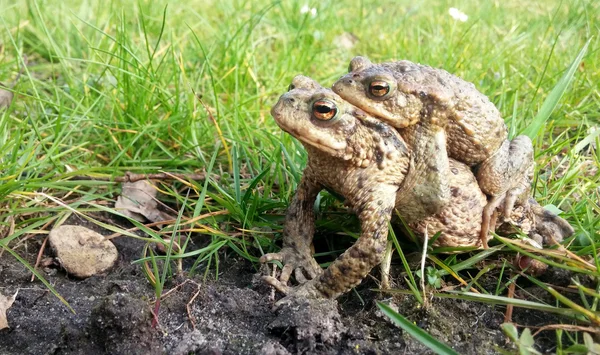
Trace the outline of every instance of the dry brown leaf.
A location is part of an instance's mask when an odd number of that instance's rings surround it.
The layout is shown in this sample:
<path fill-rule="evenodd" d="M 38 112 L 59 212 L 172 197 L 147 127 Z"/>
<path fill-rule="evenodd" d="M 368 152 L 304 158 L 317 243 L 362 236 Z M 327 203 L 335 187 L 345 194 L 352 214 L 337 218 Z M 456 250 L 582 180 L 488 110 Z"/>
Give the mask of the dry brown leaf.
<path fill-rule="evenodd" d="M 11 307 L 15 300 L 18 293 L 18 289 L 12 297 L 7 297 L 3 295 L 0 292 L 0 330 L 9 327 L 6 315 L 7 310 Z"/>
<path fill-rule="evenodd" d="M 153 222 L 157 222 L 176 218 L 162 211 L 158 210 L 157 190 L 152 183 L 147 180 L 141 180 L 132 183 L 126 182 L 122 184 L 122 192 L 115 204 L 115 208 L 125 215 L 140 222 L 144 222 L 148 220 Z"/>

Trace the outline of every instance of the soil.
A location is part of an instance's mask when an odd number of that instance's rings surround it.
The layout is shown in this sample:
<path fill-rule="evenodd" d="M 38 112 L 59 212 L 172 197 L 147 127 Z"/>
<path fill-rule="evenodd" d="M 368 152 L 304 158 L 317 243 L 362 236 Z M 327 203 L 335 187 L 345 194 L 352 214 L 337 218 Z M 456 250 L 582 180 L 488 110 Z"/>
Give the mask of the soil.
<path fill-rule="evenodd" d="M 16 301 L 8 311 L 9 329 L 0 330 L 0 354 L 428 354 L 433 353 L 393 324 L 379 312 L 375 302 L 382 300 L 397 308 L 400 313 L 462 354 L 495 354 L 497 347 L 510 348 L 500 328 L 505 309 L 478 303 L 432 297 L 430 306 L 423 308 L 409 296 L 392 298 L 373 291 L 375 275 L 353 291 L 335 301 L 327 300 L 300 303 L 273 311 L 270 289 L 259 281 L 260 274 L 251 263 L 229 250 L 221 249 L 218 281 L 213 269 L 206 280 L 201 274 L 191 279 L 181 277 L 167 281 L 157 316 L 158 324 L 153 325 L 155 291 L 144 276 L 140 264 L 131 263 L 140 258 L 144 242 L 133 238 L 115 238 L 114 242 L 120 254 L 117 266 L 105 275 L 78 280 L 55 268 L 44 268 L 46 278 L 70 304 L 76 313 L 72 313 L 39 281 L 30 282 L 31 274 L 25 267 L 6 252 L 0 258 L 0 292 L 8 296 L 19 290 Z M 558 320 L 545 313 L 515 309 L 512 320 L 521 325 L 549 324 Z M 30 262 L 34 262 L 41 243 L 37 240 L 31 240 L 16 250 Z M 551 351 L 555 341 L 554 333 L 536 338 L 540 351 Z M 493 293 L 497 280 L 490 280 L 488 287 Z M 90 228 L 84 221 L 78 222 Z"/>

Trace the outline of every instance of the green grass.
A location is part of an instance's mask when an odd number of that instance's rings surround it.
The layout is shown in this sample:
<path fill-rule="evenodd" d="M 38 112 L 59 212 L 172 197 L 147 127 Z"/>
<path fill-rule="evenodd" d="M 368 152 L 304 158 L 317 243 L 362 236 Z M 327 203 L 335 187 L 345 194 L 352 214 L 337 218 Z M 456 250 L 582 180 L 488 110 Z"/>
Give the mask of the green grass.
<path fill-rule="evenodd" d="M 377 304 L 380 310 L 396 324 L 409 334 L 417 339 L 435 353 L 437 354 L 452 355 L 459 355 L 452 348 L 440 342 L 424 331 L 419 327 L 408 320 L 401 315 L 395 312 L 394 310 L 384 303 L 378 302 Z"/>
<path fill-rule="evenodd" d="M 574 283 L 585 274 L 593 276 L 596 288 L 577 286 L 586 312 L 597 312 L 599 299 L 597 248 L 600 244 L 600 173 L 599 133 L 600 109 L 600 6 L 597 1 L 546 1 L 459 2 L 327 1 L 307 3 L 316 9 L 316 16 L 300 13 L 305 1 L 259 2 L 230 1 L 109 1 L 0 1 L 0 80 L 7 85 L 23 69 L 12 107 L 0 112 L 0 247 L 21 255 L 24 251 L 22 242 L 25 237 L 43 238 L 51 227 L 76 213 L 116 233 L 135 236 L 99 220 L 99 212 L 117 213 L 111 208 L 120 190 L 119 184 L 76 178 L 81 176 L 108 177 L 121 175 L 126 171 L 141 173 L 165 172 L 208 172 L 207 181 L 167 182 L 160 186 L 168 203 L 179 211 L 182 219 L 158 232 L 137 223 L 149 241 L 164 243 L 162 236 L 180 235 L 182 248 L 166 256 L 148 256 L 141 260 L 161 286 L 167 276 L 157 259 L 195 259 L 193 272 L 219 269 L 218 249 L 225 246 L 254 262 L 262 253 L 276 250 L 272 238 L 280 236 L 284 213 L 307 158 L 300 144 L 278 129 L 268 111 L 296 74 L 303 73 L 328 86 L 344 73 L 351 58 L 359 53 L 377 61 L 407 59 L 443 68 L 473 83 L 499 107 L 513 135 L 528 128 L 538 114 L 549 120 L 535 129 L 536 166 L 535 197 L 542 205 L 555 205 L 576 229 L 576 235 L 565 244 L 569 251 L 596 266 L 595 272 L 559 257 L 552 260 L 573 270 Z M 571 82 L 551 113 L 543 103 L 588 40 L 589 46 Z M 213 241 L 207 248 L 186 251 L 186 237 L 201 232 Z M 353 49 L 338 48 L 333 40 L 348 31 L 360 38 Z M 319 223 L 326 230 L 346 230 L 339 217 L 325 215 Z M 452 5 L 469 15 L 468 22 L 457 22 L 447 14 Z M 576 332 L 568 331 L 570 343 L 557 342 L 565 347 L 584 341 Z M 321 211 L 327 211 L 336 201 L 326 194 L 321 200 Z M 482 287 L 465 272 L 459 272 L 470 286 L 482 291 Z M 446 268 L 458 263 L 454 256 L 440 255 Z M 503 293 L 509 281 L 498 279 L 498 295 Z M 590 321 L 580 309 L 581 318 Z"/>

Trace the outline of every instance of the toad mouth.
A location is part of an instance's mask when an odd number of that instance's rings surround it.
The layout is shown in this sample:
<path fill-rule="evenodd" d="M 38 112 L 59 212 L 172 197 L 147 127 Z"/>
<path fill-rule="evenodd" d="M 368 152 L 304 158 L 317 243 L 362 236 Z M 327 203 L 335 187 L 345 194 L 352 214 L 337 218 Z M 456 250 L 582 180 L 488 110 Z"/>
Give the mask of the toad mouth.
<path fill-rule="evenodd" d="M 308 144 L 322 151 L 334 156 L 338 156 L 342 155 L 340 149 L 337 149 L 330 146 L 328 146 L 322 143 L 319 143 L 305 137 L 295 137 L 298 139 L 303 142 Z"/>

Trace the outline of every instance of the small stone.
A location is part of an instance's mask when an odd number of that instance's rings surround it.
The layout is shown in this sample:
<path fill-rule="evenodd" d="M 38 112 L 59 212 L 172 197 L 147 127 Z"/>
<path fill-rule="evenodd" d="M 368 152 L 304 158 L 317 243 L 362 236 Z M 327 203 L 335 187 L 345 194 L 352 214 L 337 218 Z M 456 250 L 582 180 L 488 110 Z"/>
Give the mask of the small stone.
<path fill-rule="evenodd" d="M 114 265 L 118 256 L 118 252 L 113 243 L 100 234 L 84 227 L 71 225 L 64 225 L 55 228 L 50 232 L 49 239 L 50 245 L 54 251 L 59 262 L 68 273 L 79 278 L 86 278 L 106 271 Z"/>

